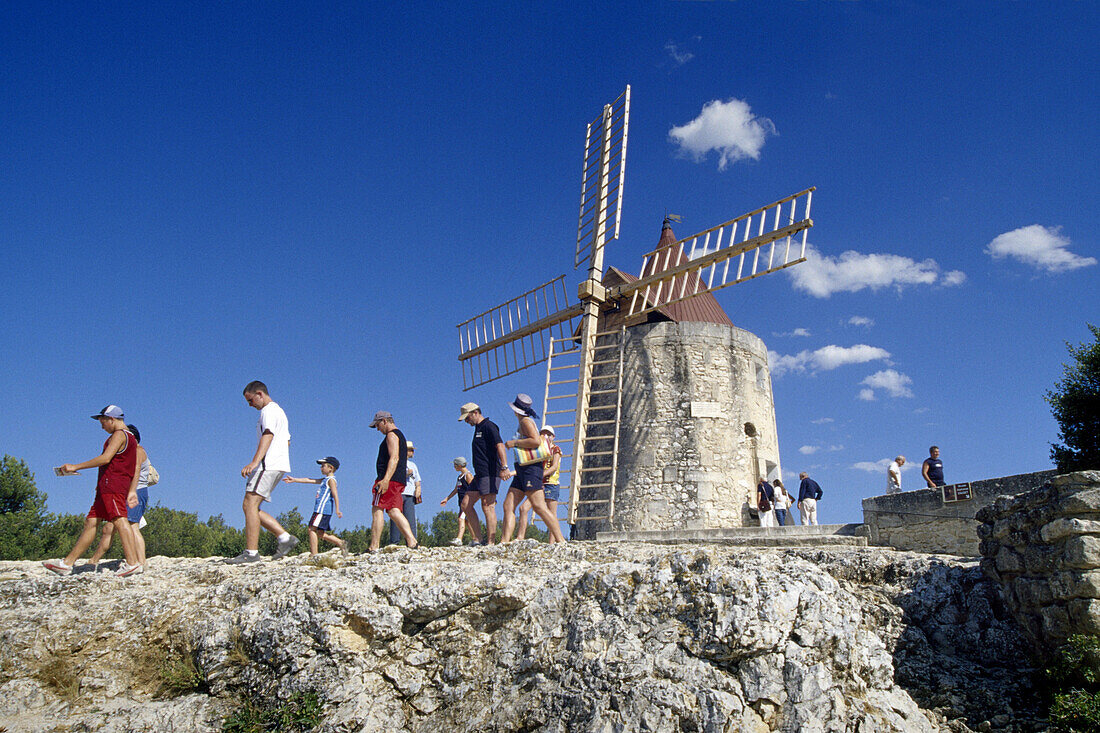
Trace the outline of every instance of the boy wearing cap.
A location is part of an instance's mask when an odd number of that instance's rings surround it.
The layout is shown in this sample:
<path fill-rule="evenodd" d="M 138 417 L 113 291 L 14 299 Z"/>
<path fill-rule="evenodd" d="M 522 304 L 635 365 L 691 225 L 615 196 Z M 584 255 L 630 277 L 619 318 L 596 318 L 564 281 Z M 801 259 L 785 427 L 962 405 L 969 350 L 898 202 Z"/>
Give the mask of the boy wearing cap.
<path fill-rule="evenodd" d="M 402 512 L 415 536 L 417 529 L 417 523 L 415 506 L 422 502 L 421 489 L 421 480 L 418 468 L 412 459 L 415 451 L 413 441 L 406 441 L 406 463 L 407 477 L 402 496 Z M 400 531 L 391 521 L 390 526 L 390 543 L 395 544 L 400 540 Z"/>
<path fill-rule="evenodd" d="M 331 455 L 316 461 L 323 475 L 321 479 L 284 477 L 283 481 L 289 483 L 300 483 L 321 484 L 316 494 L 313 513 L 308 525 L 309 535 L 310 556 L 315 557 L 318 553 L 319 540 L 322 539 L 340 548 L 345 558 L 348 553 L 345 541 L 329 533 L 331 516 L 334 510 L 338 518 L 342 518 L 337 490 L 337 481 L 333 475 L 340 465 L 340 461 Z"/>
<path fill-rule="evenodd" d="M 380 445 L 376 464 L 377 478 L 373 488 L 371 540 L 370 551 L 375 552 L 379 549 L 385 514 L 389 515 L 391 522 L 397 525 L 409 548 L 415 549 L 418 544 L 409 524 L 402 513 L 403 493 L 407 476 L 407 442 L 402 432 L 396 428 L 392 414 L 386 411 L 377 411 L 370 425 L 385 436 Z"/>
<path fill-rule="evenodd" d="M 504 445 L 497 425 L 483 415 L 478 405 L 474 403 L 467 403 L 461 406 L 459 421 L 463 421 L 475 428 L 472 444 L 472 458 L 474 473 L 473 489 L 480 498 L 486 522 L 486 538 L 482 540 L 483 544 L 495 545 L 497 519 L 496 514 L 496 499 L 501 480 L 508 478 L 507 459 Z M 471 512 L 472 516 L 476 518 L 476 514 Z"/>
<path fill-rule="evenodd" d="M 101 521 L 111 522 L 121 539 L 125 558 L 116 574 L 124 578 L 144 571 L 138 560 L 127 516 L 128 507 L 138 505 L 134 476 L 137 470 L 137 442 L 126 428 L 123 411 L 117 405 L 109 405 L 91 418 L 98 420 L 103 430 L 109 434 L 99 457 L 75 464 L 65 464 L 60 467 L 61 473 L 70 474 L 86 468 L 98 467 L 98 473 L 95 500 L 85 520 L 83 529 L 70 553 L 63 560 L 49 560 L 42 563 L 46 569 L 61 575 L 70 574 L 74 563 L 88 548 L 94 540 L 97 524 Z"/>
<path fill-rule="evenodd" d="M 242 507 L 245 517 L 245 548 L 238 556 L 224 560 L 229 564 L 243 564 L 261 561 L 258 551 L 260 526 L 277 537 L 277 550 L 272 559 L 277 560 L 286 556 L 299 540 L 284 529 L 274 517 L 260 509 L 262 502 L 270 500 L 271 494 L 284 475 L 290 471 L 289 452 L 290 437 L 287 416 L 280 406 L 272 400 L 265 384 L 259 381 L 251 381 L 242 391 L 247 404 L 261 413 L 257 424 L 258 444 L 252 460 L 241 469 L 241 476 L 246 478 L 246 490 Z"/>

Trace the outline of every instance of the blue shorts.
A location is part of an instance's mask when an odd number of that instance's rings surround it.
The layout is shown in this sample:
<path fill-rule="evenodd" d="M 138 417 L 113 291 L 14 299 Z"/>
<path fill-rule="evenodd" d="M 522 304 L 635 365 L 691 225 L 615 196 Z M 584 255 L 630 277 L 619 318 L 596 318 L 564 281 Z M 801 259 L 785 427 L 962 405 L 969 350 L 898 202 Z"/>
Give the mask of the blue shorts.
<path fill-rule="evenodd" d="M 526 492 L 541 490 L 543 489 L 543 466 L 541 462 L 528 465 L 522 465 L 516 464 L 514 467 L 516 474 L 510 488 Z"/>
<path fill-rule="evenodd" d="M 330 526 L 331 514 L 324 514 L 314 513 L 311 518 L 308 526 L 312 529 L 324 531 L 330 531 L 331 527 Z"/>
<path fill-rule="evenodd" d="M 480 476 L 475 478 L 474 482 L 471 485 L 471 491 L 475 491 L 482 496 L 494 495 L 498 493 L 501 480 L 499 477 Z"/>
<path fill-rule="evenodd" d="M 127 514 L 127 518 L 130 523 L 135 524 L 140 522 L 146 510 L 148 502 L 148 492 L 147 488 L 137 488 L 138 506 L 128 508 Z"/>
<path fill-rule="evenodd" d="M 560 485 L 554 485 L 544 484 L 543 487 L 545 494 L 545 500 L 558 502 L 560 495 Z"/>

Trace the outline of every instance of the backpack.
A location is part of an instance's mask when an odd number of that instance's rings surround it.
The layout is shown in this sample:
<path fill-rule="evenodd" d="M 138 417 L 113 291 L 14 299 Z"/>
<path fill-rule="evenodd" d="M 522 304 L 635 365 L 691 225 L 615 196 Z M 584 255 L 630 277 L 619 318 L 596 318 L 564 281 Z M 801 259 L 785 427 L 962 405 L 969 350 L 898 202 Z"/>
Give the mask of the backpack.
<path fill-rule="evenodd" d="M 148 481 L 147 486 L 153 486 L 159 482 L 159 474 L 153 465 L 150 463 L 148 474 Z"/>

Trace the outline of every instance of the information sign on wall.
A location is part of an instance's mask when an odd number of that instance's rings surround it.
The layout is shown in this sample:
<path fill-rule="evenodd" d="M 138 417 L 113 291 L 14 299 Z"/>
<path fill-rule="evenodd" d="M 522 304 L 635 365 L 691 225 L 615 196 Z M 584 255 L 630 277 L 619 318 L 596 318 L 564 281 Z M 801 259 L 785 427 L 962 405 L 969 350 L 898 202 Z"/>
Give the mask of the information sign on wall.
<path fill-rule="evenodd" d="M 972 499 L 972 485 L 968 482 L 954 485 L 949 485 L 942 487 L 943 499 L 943 503 L 948 503 L 968 500 Z"/>

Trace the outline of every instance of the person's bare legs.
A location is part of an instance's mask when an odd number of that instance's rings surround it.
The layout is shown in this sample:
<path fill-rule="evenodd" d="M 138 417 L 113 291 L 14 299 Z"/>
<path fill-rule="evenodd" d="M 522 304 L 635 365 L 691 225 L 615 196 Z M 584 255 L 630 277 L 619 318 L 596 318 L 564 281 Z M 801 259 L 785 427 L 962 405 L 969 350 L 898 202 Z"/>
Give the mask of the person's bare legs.
<path fill-rule="evenodd" d="M 503 509 L 503 531 L 501 541 L 502 545 L 511 542 L 516 523 L 515 509 L 524 499 L 524 493 L 516 488 L 510 488 L 505 498 Z"/>
<path fill-rule="evenodd" d="M 130 523 L 131 530 L 133 534 L 135 549 L 136 554 L 139 560 L 139 564 L 144 565 L 146 561 L 146 546 L 144 538 L 140 528 L 139 523 Z"/>
<path fill-rule="evenodd" d="M 89 562 L 92 564 L 98 564 L 109 550 L 112 543 L 114 530 L 112 523 L 105 522 L 101 522 L 102 526 L 100 541 L 96 549 Z"/>
<path fill-rule="evenodd" d="M 309 549 L 311 557 L 318 554 L 318 535 L 319 533 L 317 529 L 313 527 L 309 527 Z"/>
<path fill-rule="evenodd" d="M 334 545 L 342 549 L 345 547 L 345 541 L 338 537 L 326 532 L 321 535 L 321 539 Z"/>
<path fill-rule="evenodd" d="M 560 529 L 556 516 L 550 513 L 546 503 L 543 491 L 537 490 L 526 493 L 527 497 L 530 502 L 535 513 L 543 520 L 546 525 L 550 535 L 549 543 L 563 542 L 565 541 Z"/>
<path fill-rule="evenodd" d="M 125 561 L 129 566 L 137 566 L 141 564 L 138 558 L 130 523 L 125 515 L 115 519 L 111 522 L 114 526 L 115 531 L 118 535 L 122 545 Z"/>
<path fill-rule="evenodd" d="M 242 505 L 245 517 L 245 546 L 247 550 L 258 551 L 259 534 L 261 526 L 277 537 L 283 534 L 285 530 L 274 517 L 259 508 L 263 501 L 263 497 L 254 492 L 247 492 Z"/>
<path fill-rule="evenodd" d="M 477 515 L 475 502 L 477 501 L 475 493 L 467 493 L 460 505 L 464 514 L 467 519 L 467 525 L 474 540 L 479 543 L 481 542 L 481 526 Z"/>
<path fill-rule="evenodd" d="M 462 544 L 466 530 L 466 514 L 465 509 L 460 503 L 460 509 L 458 515 L 458 525 L 456 537 L 457 543 Z"/>
<path fill-rule="evenodd" d="M 525 496 L 517 505 L 518 515 L 518 526 L 516 530 L 516 538 L 524 540 L 529 523 L 530 505 Z"/>
<path fill-rule="evenodd" d="M 491 545 L 495 544 L 496 540 L 497 517 L 496 512 L 496 495 L 489 494 L 481 497 L 483 512 L 485 516 L 487 544 Z"/>
<path fill-rule="evenodd" d="M 373 552 L 379 549 L 384 522 L 384 512 L 382 508 L 375 506 L 372 510 L 371 541 L 369 551 Z"/>
<path fill-rule="evenodd" d="M 397 527 L 406 541 L 407 547 L 414 548 L 418 546 L 416 538 L 412 531 L 411 526 L 400 508 L 393 508 L 388 510 L 389 518 Z"/>
<path fill-rule="evenodd" d="M 71 551 L 64 559 L 64 563 L 71 567 L 84 553 L 91 545 L 95 538 L 97 524 L 99 520 L 91 517 L 86 517 L 82 531 Z"/>

